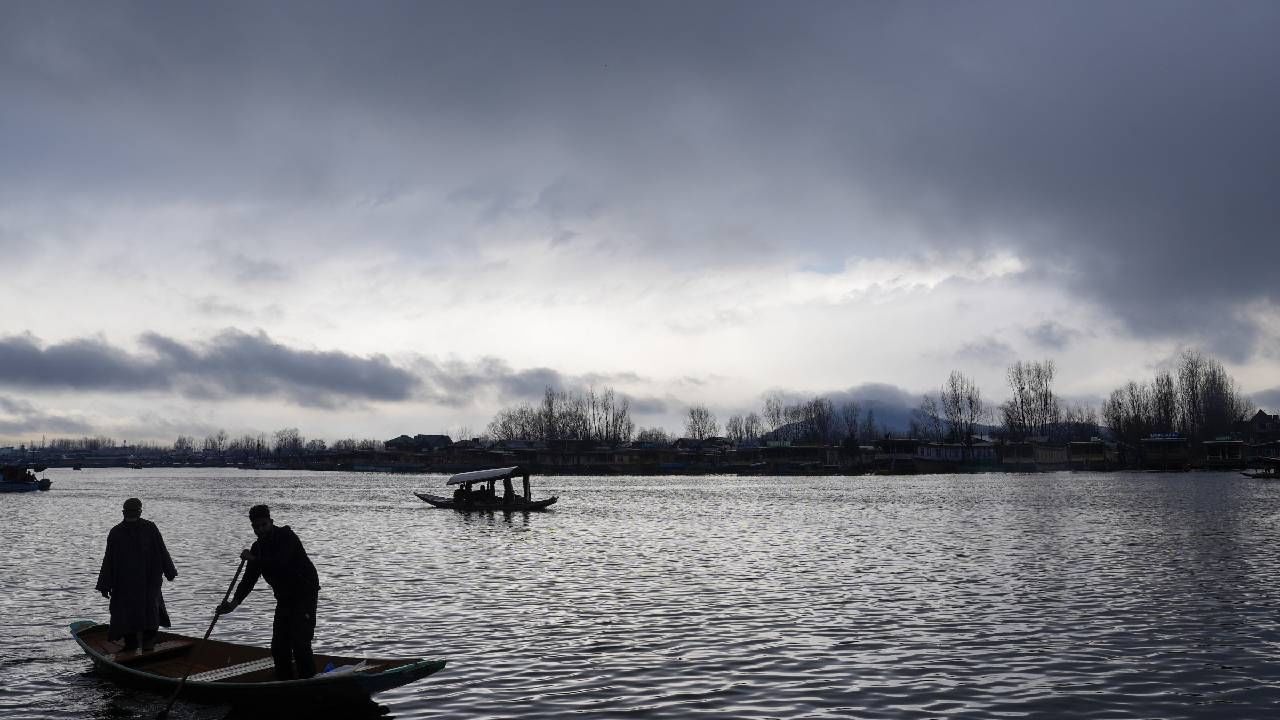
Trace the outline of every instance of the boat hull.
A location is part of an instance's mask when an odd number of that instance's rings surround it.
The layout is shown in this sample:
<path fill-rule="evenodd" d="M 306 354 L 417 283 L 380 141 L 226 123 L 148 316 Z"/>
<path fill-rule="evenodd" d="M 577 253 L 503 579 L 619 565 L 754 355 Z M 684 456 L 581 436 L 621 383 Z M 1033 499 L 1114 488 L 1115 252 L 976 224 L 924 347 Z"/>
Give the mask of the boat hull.
<path fill-rule="evenodd" d="M 0 482 L 0 493 L 6 493 L 29 492 L 37 491 L 41 489 L 38 483 L 22 481 L 24 482 Z"/>
<path fill-rule="evenodd" d="M 367 705 L 373 694 L 410 683 L 439 671 L 446 665 L 443 660 L 392 658 L 359 658 L 316 654 L 317 667 L 332 664 L 340 668 L 366 663 L 366 670 L 345 670 L 319 674 L 312 678 L 283 681 L 275 680 L 269 650 L 211 640 L 201 644 L 198 639 L 170 633 L 159 633 L 155 652 L 149 653 L 114 653 L 115 644 L 106 639 L 107 626 L 89 621 L 77 621 L 70 625 L 71 633 L 82 650 L 93 662 L 97 673 L 120 684 L 164 694 L 172 694 L 190 667 L 192 673 L 182 686 L 181 697 L 188 700 L 243 706 L 326 705 Z"/>
<path fill-rule="evenodd" d="M 455 504 L 454 498 L 415 492 L 414 494 L 420 499 L 436 507 L 464 511 L 490 511 L 513 512 L 538 511 L 546 509 L 558 500 L 557 496 L 527 502 L 522 500 L 509 504 L 499 501 L 495 503 L 474 503 L 460 507 Z"/>

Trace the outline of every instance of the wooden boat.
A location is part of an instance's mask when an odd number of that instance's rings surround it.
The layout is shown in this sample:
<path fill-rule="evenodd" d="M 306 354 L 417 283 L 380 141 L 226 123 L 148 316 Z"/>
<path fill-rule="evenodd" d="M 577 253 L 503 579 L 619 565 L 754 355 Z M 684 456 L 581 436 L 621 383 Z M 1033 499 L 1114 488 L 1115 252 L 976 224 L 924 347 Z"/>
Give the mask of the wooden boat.
<path fill-rule="evenodd" d="M 468 472 L 455 475 L 446 482 L 446 486 L 457 486 L 452 496 L 442 496 L 419 492 L 413 493 L 420 499 L 436 507 L 468 511 L 488 511 L 519 512 L 544 510 L 557 501 L 558 496 L 534 500 L 530 493 L 530 472 L 518 466 Z M 510 481 L 516 477 L 523 477 L 523 495 L 516 495 Z M 505 492 L 501 495 L 496 495 L 494 487 L 498 480 L 503 480 Z"/>
<path fill-rule="evenodd" d="M 164 632 L 158 633 L 153 650 L 145 652 L 122 652 L 122 642 L 107 640 L 108 625 L 82 620 L 70 624 L 71 633 L 85 654 L 91 658 L 98 672 L 120 683 L 166 694 L 172 693 L 190 667 L 190 673 L 180 693 L 184 699 L 238 706 L 323 705 L 327 707 L 368 704 L 372 694 L 410 683 L 439 671 L 446 665 L 446 661 L 415 658 L 365 658 L 319 654 L 315 655 L 316 667 L 323 670 L 312 678 L 283 681 L 275 680 L 271 650 L 209 639 L 200 645 L 199 638 Z"/>

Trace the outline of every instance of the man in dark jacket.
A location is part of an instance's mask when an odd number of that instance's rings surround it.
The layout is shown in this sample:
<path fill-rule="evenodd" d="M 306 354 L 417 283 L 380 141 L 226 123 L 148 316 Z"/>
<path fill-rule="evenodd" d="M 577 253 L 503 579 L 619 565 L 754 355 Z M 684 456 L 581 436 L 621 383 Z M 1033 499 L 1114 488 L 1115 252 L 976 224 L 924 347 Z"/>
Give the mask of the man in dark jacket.
<path fill-rule="evenodd" d="M 267 505 L 255 505 L 249 512 L 252 527 L 258 538 L 249 549 L 243 551 L 241 557 L 247 561 L 247 567 L 231 601 L 220 604 L 217 610 L 219 614 L 231 613 L 253 589 L 259 577 L 263 577 L 272 588 L 276 601 L 271 647 L 277 679 L 309 678 L 315 675 L 315 665 L 311 647 L 315 627 L 319 588 L 318 575 L 299 539 L 289 526 L 275 527 Z"/>
<path fill-rule="evenodd" d="M 152 650 L 159 626 L 170 627 L 161 591 L 162 576 L 172 582 L 178 574 L 157 525 L 141 518 L 142 502 L 136 498 L 130 498 L 123 503 L 123 520 L 110 530 L 96 588 L 101 594 L 110 600 L 110 621 L 108 638 L 114 640 L 124 639 L 124 651 Z"/>

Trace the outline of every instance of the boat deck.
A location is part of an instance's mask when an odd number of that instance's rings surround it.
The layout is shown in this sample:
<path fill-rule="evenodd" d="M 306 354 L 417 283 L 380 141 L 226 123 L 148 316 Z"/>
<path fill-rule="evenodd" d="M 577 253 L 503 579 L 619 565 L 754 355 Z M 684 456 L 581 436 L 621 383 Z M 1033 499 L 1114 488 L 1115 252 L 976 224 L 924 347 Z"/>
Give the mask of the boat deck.
<path fill-rule="evenodd" d="M 167 678 L 181 678 L 190 669 L 189 682 L 215 682 L 258 683 L 275 681 L 274 666 L 269 649 L 210 640 L 198 647 L 199 640 L 161 631 L 152 651 L 123 651 L 121 642 L 107 639 L 107 626 L 101 625 L 80 632 L 79 637 L 91 650 L 101 655 L 103 660 L 146 673 Z M 332 673 L 352 669 L 359 665 L 362 672 L 377 672 L 411 662 L 403 659 L 368 659 L 335 655 L 315 654 L 317 670 L 333 665 Z"/>

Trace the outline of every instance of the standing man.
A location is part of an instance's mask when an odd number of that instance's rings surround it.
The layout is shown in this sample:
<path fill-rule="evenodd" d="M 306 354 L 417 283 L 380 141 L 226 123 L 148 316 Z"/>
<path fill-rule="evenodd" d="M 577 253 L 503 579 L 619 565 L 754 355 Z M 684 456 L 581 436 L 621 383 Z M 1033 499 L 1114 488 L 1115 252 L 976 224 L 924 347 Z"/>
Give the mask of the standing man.
<path fill-rule="evenodd" d="M 123 520 L 111 529 L 96 586 L 97 591 L 110 600 L 110 621 L 108 638 L 112 640 L 124 639 L 124 651 L 152 651 L 159 626 L 171 627 L 161 592 L 162 576 L 172 582 L 178 575 L 157 525 L 141 518 L 142 502 L 137 498 L 130 498 L 123 503 Z"/>
<path fill-rule="evenodd" d="M 318 575 L 299 539 L 289 526 L 275 527 L 267 505 L 256 505 L 248 511 L 252 527 L 258 539 L 240 555 L 247 563 L 247 567 L 231 601 L 220 604 L 217 610 L 219 614 L 231 613 L 253 589 L 261 575 L 271 587 L 276 599 L 271 647 L 277 680 L 313 677 L 316 671 L 311 646 L 315 627 L 319 588 Z"/>

